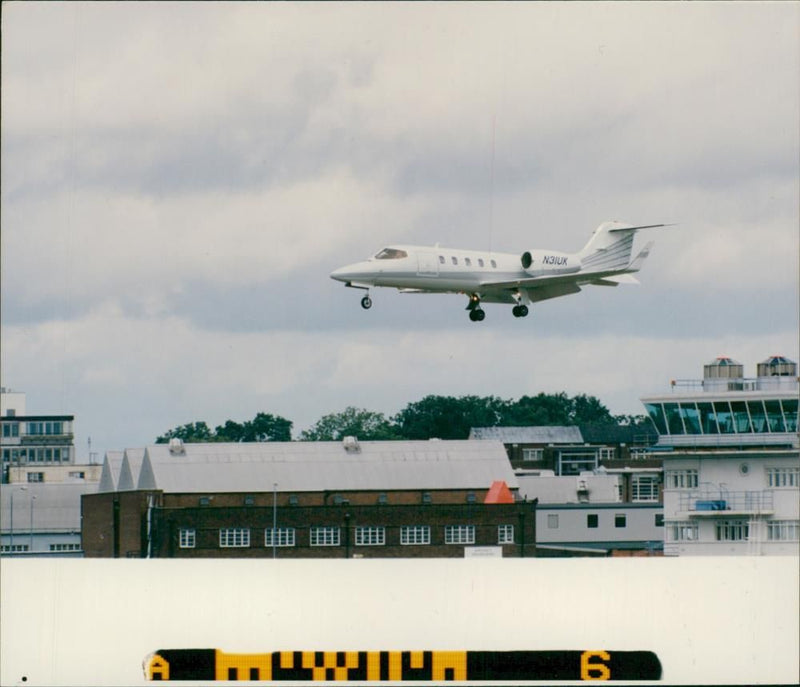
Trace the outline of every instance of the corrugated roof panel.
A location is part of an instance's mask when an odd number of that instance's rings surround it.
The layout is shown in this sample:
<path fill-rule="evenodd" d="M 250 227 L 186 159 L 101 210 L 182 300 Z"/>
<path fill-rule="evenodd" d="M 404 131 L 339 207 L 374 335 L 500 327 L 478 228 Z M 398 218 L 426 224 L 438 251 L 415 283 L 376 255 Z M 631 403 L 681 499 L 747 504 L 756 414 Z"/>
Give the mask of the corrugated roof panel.
<path fill-rule="evenodd" d="M 515 443 L 522 444 L 526 443 L 535 444 L 572 444 L 584 442 L 580 429 L 575 426 L 533 426 L 529 427 L 495 427 L 473 428 L 470 434 L 470 440 L 491 440 L 500 441 L 505 444 Z"/>
<path fill-rule="evenodd" d="M 516 488 L 517 482 L 501 443 L 465 441 L 359 442 L 360 451 L 346 451 L 340 442 L 304 442 L 237 444 L 185 444 L 183 454 L 172 454 L 166 445 L 149 446 L 146 450 L 139 481 L 140 489 L 159 489 L 170 493 L 270 491 L 277 482 L 279 492 L 298 491 L 444 489 L 488 489 L 495 480 L 503 480 L 512 488 Z"/>

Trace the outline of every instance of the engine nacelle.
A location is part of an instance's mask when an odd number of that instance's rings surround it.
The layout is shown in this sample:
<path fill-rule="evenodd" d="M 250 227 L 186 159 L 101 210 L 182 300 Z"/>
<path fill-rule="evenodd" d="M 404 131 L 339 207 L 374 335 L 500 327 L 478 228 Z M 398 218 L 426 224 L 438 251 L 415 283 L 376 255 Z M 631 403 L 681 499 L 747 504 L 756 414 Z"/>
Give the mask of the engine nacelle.
<path fill-rule="evenodd" d="M 580 259 L 577 255 L 545 250 L 536 250 L 534 251 L 526 251 L 521 256 L 521 263 L 523 268 L 532 276 L 560 274 L 564 274 L 576 272 L 581 269 Z"/>

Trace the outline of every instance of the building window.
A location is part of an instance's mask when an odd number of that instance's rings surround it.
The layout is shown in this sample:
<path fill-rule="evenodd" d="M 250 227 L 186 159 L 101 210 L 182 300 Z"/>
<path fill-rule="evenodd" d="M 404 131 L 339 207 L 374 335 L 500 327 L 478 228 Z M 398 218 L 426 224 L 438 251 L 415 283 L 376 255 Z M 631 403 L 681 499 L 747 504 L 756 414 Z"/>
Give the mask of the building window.
<path fill-rule="evenodd" d="M 632 479 L 632 492 L 631 497 L 633 502 L 657 502 L 659 494 L 658 483 L 658 477 L 654 475 L 634 475 Z"/>
<path fill-rule="evenodd" d="M 616 455 L 616 449 L 613 447 L 601 447 L 599 450 L 599 460 L 614 460 Z"/>
<path fill-rule="evenodd" d="M 223 548 L 246 548 L 250 546 L 250 530 L 247 528 L 223 528 L 219 530 L 219 545 Z"/>
<path fill-rule="evenodd" d="M 498 544 L 514 544 L 514 525 L 506 524 L 508 525 L 498 525 Z"/>
<path fill-rule="evenodd" d="M 589 451 L 560 451 L 558 457 L 558 473 L 560 476 L 571 475 L 577 475 L 584 471 L 590 471 L 595 470 L 598 466 L 598 452 L 594 450 Z"/>
<path fill-rule="evenodd" d="M 401 526 L 400 541 L 401 545 L 427 545 L 431 543 L 430 531 L 430 527 L 426 525 L 416 525 L 412 526 Z"/>
<path fill-rule="evenodd" d="M 310 545 L 318 547 L 325 546 L 340 546 L 340 528 L 333 526 L 317 526 L 310 529 Z"/>
<path fill-rule="evenodd" d="M 615 514 L 615 528 L 626 528 L 626 514 Z"/>
<path fill-rule="evenodd" d="M 663 527 L 665 523 L 664 522 L 664 514 L 662 513 L 656 513 L 654 516 L 654 525 L 657 527 Z"/>
<path fill-rule="evenodd" d="M 77 543 L 63 543 L 59 544 L 49 544 L 49 551 L 54 552 L 72 552 L 81 551 L 81 545 Z"/>
<path fill-rule="evenodd" d="M 550 529 L 558 529 L 559 525 L 559 514 L 548 514 L 547 519 L 547 527 Z"/>
<path fill-rule="evenodd" d="M 445 527 L 445 544 L 475 544 L 475 525 L 449 525 Z"/>
<path fill-rule="evenodd" d="M 544 457 L 544 448 L 522 448 L 522 461 L 542 461 Z"/>
<path fill-rule="evenodd" d="M 359 526 L 355 528 L 355 542 L 356 546 L 380 546 L 385 545 L 385 527 L 381 526 Z"/>
<path fill-rule="evenodd" d="M 195 548 L 196 544 L 196 531 L 192 528 L 181 528 L 179 531 L 179 548 L 186 549 L 191 548 Z"/>
<path fill-rule="evenodd" d="M 690 521 L 669 521 L 665 523 L 666 529 L 666 537 L 668 541 L 697 541 L 699 532 L 698 528 L 698 524 Z"/>
<path fill-rule="evenodd" d="M 587 514 L 587 528 L 598 528 L 599 521 L 598 518 L 598 514 Z"/>
<path fill-rule="evenodd" d="M 698 486 L 698 470 L 694 469 L 687 469 L 683 470 L 671 470 L 666 472 L 665 477 L 667 488 L 674 489 L 696 489 Z"/>
<path fill-rule="evenodd" d="M 468 492 L 466 498 L 467 503 L 474 504 L 476 501 L 476 496 L 474 492 Z"/>
<path fill-rule="evenodd" d="M 2 434 L 3 438 L 13 438 L 19 436 L 19 423 L 2 423 Z"/>
<path fill-rule="evenodd" d="M 800 537 L 800 521 L 795 520 L 793 521 L 767 521 L 767 539 L 771 541 L 797 541 Z"/>
<path fill-rule="evenodd" d="M 294 547 L 296 542 L 295 528 L 287 527 L 280 527 L 276 530 L 268 527 L 265 531 L 265 547 Z"/>
<path fill-rule="evenodd" d="M 40 483 L 45 481 L 43 472 L 27 472 L 27 481 L 33 483 Z"/>
<path fill-rule="evenodd" d="M 715 532 L 717 541 L 747 541 L 749 537 L 749 522 L 746 520 L 723 520 L 715 523 Z"/>
<path fill-rule="evenodd" d="M 378 504 L 381 505 L 386 505 L 388 502 L 388 498 L 386 493 L 379 493 L 378 496 Z"/>
<path fill-rule="evenodd" d="M 19 545 L 16 544 L 12 545 L 3 545 L 0 548 L 0 552 L 5 553 L 20 553 L 29 551 L 29 545 L 25 544 Z"/>
<path fill-rule="evenodd" d="M 784 468 L 767 468 L 767 483 L 770 488 L 797 488 L 800 484 L 800 468 L 794 467 L 786 467 Z"/>
<path fill-rule="evenodd" d="M 423 492 L 422 497 L 422 503 L 427 504 L 433 503 L 432 502 L 432 498 L 430 493 L 428 492 Z"/>

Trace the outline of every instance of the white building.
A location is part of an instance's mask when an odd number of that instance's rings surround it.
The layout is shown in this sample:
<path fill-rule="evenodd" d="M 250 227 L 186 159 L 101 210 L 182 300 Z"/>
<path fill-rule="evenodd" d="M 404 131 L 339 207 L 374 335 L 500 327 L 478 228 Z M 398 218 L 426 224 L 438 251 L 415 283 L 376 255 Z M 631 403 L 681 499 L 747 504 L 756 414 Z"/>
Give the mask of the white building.
<path fill-rule="evenodd" d="M 2 482 L 8 482 L 9 468 L 31 465 L 39 467 L 70 464 L 75 463 L 74 435 L 73 430 L 74 415 L 28 415 L 26 411 L 25 394 L 0 387 L 0 449 L 2 453 Z"/>
<path fill-rule="evenodd" d="M 800 459 L 798 435 L 798 391 L 797 364 L 780 356 L 774 356 L 758 364 L 756 379 L 744 378 L 742 365 L 729 358 L 719 358 L 706 365 L 702 381 L 677 380 L 672 382 L 670 393 L 641 398 L 660 435 L 657 448 L 663 457 L 664 481 L 665 555 L 798 555 L 800 543 Z"/>

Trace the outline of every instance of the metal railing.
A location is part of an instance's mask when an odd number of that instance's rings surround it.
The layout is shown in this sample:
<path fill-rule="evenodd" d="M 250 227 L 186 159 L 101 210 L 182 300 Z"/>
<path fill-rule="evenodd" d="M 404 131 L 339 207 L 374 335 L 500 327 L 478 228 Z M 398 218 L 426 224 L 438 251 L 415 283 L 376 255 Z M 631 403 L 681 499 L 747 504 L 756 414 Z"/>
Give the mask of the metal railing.
<path fill-rule="evenodd" d="M 702 512 L 737 511 L 752 512 L 771 511 L 773 507 L 773 494 L 772 490 L 748 491 L 728 491 L 724 489 L 714 489 L 680 494 L 679 510 L 685 512 Z"/>

